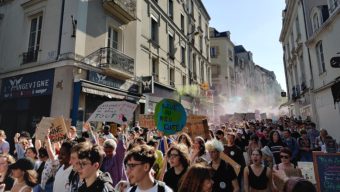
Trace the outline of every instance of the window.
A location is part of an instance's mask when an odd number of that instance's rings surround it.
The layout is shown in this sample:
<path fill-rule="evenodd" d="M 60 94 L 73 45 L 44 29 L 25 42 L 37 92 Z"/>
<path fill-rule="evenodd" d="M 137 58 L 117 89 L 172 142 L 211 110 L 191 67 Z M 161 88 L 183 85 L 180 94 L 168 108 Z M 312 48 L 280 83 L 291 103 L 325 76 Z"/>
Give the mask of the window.
<path fill-rule="evenodd" d="M 175 87 L 175 72 L 174 68 L 170 68 L 170 79 L 169 77 L 170 81 L 170 85 L 173 87 Z"/>
<path fill-rule="evenodd" d="M 169 17 L 173 19 L 173 0 L 168 0 L 168 13 Z"/>
<path fill-rule="evenodd" d="M 203 26 L 202 25 L 202 17 L 200 13 L 199 15 L 199 27 Z"/>
<path fill-rule="evenodd" d="M 181 47 L 181 61 L 182 65 L 186 66 L 185 65 L 186 62 L 184 61 L 186 60 L 185 57 L 186 56 L 185 51 L 186 50 L 185 47 Z"/>
<path fill-rule="evenodd" d="M 168 49 L 170 58 L 174 59 L 175 55 L 174 42 L 174 38 L 170 33 L 168 36 L 168 44 L 169 42 L 168 47 Z"/>
<path fill-rule="evenodd" d="M 216 58 L 217 56 L 217 47 L 211 47 L 210 50 L 210 54 L 211 58 Z"/>
<path fill-rule="evenodd" d="M 40 48 L 40 43 L 42 24 L 43 17 L 42 15 L 32 18 L 31 21 L 30 32 L 29 37 L 28 52 L 23 54 L 23 64 L 37 61 L 38 52 Z"/>
<path fill-rule="evenodd" d="M 228 56 L 230 61 L 233 61 L 233 53 L 231 49 L 228 49 Z"/>
<path fill-rule="evenodd" d="M 185 24 L 185 19 L 183 14 L 181 14 L 181 28 L 182 32 L 184 32 Z"/>
<path fill-rule="evenodd" d="M 322 41 L 319 41 L 316 45 L 316 52 L 317 58 L 319 69 L 319 74 L 321 74 L 325 72 L 326 72 L 325 65 L 323 50 Z"/>
<path fill-rule="evenodd" d="M 197 76 L 196 63 L 196 54 L 193 54 L 193 76 L 195 77 L 193 77 L 196 81 Z"/>
<path fill-rule="evenodd" d="M 318 12 L 314 13 L 312 18 L 313 28 L 313 32 L 315 32 L 320 26 L 320 21 L 318 13 L 316 13 Z"/>
<path fill-rule="evenodd" d="M 152 76 L 153 76 L 155 81 L 158 81 L 158 75 L 159 77 L 158 72 L 158 59 L 157 58 L 153 58 L 152 61 Z"/>
<path fill-rule="evenodd" d="M 205 80 L 204 75 L 204 63 L 202 62 L 200 66 L 200 74 L 202 82 L 201 82 L 202 84 Z"/>
<path fill-rule="evenodd" d="M 182 85 L 185 86 L 186 84 L 186 76 L 184 74 L 182 77 Z"/>
<path fill-rule="evenodd" d="M 304 60 L 303 55 L 300 55 L 299 58 L 299 62 L 301 74 L 301 83 L 306 83 L 306 77 L 305 73 Z"/>
<path fill-rule="evenodd" d="M 199 39 L 200 52 L 204 51 L 203 50 L 203 36 L 200 36 Z"/>
<path fill-rule="evenodd" d="M 117 29 L 116 31 L 113 27 L 109 27 L 108 30 L 108 43 L 107 45 L 108 47 L 118 49 L 118 34 Z"/>
<path fill-rule="evenodd" d="M 297 35 L 297 39 L 298 41 L 301 36 L 300 26 L 299 22 L 299 18 L 297 15 L 296 19 L 295 24 Z"/>
<path fill-rule="evenodd" d="M 294 34 L 292 30 L 290 37 L 290 39 L 292 47 L 292 52 L 295 48 L 294 37 Z"/>
<path fill-rule="evenodd" d="M 158 24 L 156 20 L 152 18 L 151 21 L 151 40 L 156 43 L 158 44 L 158 38 L 159 28 Z"/>
<path fill-rule="evenodd" d="M 194 4 L 193 0 L 190 1 L 190 6 L 191 10 L 190 8 L 190 12 L 192 16 L 193 18 L 194 16 Z"/>

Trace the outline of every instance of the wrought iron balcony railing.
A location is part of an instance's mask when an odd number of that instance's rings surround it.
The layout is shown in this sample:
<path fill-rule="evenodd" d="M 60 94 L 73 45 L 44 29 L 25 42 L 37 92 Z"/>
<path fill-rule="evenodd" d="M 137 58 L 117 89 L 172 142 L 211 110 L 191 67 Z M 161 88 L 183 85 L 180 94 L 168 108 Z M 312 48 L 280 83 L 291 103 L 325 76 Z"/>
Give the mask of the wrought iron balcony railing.
<path fill-rule="evenodd" d="M 83 59 L 85 63 L 103 68 L 108 68 L 112 70 L 118 70 L 133 76 L 134 74 L 134 70 L 135 66 L 134 63 L 134 59 L 128 56 L 116 49 L 108 47 L 104 47 L 106 48 L 101 48 Z"/>
<path fill-rule="evenodd" d="M 23 53 L 23 57 L 21 58 L 23 58 L 22 63 L 23 64 L 34 62 L 38 61 L 37 60 L 38 54 L 38 50 L 32 50 L 34 51 L 30 51 Z"/>

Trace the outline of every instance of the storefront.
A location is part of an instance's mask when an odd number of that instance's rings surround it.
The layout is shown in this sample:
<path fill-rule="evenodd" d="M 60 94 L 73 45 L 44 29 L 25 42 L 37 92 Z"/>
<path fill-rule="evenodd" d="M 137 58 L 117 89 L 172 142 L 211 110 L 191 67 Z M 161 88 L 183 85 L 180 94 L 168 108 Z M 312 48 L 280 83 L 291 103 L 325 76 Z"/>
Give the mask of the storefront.
<path fill-rule="evenodd" d="M 76 127 L 81 127 L 82 123 L 87 120 L 99 105 L 106 101 L 120 101 L 124 100 L 135 103 L 139 103 L 140 97 L 141 99 L 140 88 L 138 82 L 130 80 L 123 80 L 105 75 L 97 72 L 89 71 L 86 79 L 82 79 L 79 81 L 74 83 L 73 104 L 71 114 L 72 124 L 78 126 Z M 139 113 L 139 108 L 137 108 L 136 113 Z"/>
<path fill-rule="evenodd" d="M 51 98 L 53 89 L 54 73 L 53 69 L 15 76 L 2 79 L 1 93 L 0 96 L 0 127 L 5 131 L 10 142 L 17 132 L 26 131 L 33 135 L 35 131 L 36 123 L 38 123 L 43 116 L 50 116 L 51 106 Z"/>

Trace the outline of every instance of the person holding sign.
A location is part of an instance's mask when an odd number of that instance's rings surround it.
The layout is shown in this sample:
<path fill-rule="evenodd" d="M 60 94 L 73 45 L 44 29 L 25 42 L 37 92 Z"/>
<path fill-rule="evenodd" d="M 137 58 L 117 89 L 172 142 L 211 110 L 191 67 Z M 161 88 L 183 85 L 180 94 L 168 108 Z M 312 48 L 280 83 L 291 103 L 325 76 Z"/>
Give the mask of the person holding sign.
<path fill-rule="evenodd" d="M 215 139 L 208 141 L 205 146 L 209 153 L 212 160 L 209 164 L 210 168 L 211 166 L 215 172 L 214 173 L 212 178 L 214 182 L 213 187 L 213 191 L 216 192 L 220 192 L 229 191 L 238 192 L 239 190 L 239 185 L 237 180 L 237 176 L 232 166 L 220 158 L 220 152 L 222 152 L 224 148 L 223 149 L 223 144 L 219 141 Z"/>

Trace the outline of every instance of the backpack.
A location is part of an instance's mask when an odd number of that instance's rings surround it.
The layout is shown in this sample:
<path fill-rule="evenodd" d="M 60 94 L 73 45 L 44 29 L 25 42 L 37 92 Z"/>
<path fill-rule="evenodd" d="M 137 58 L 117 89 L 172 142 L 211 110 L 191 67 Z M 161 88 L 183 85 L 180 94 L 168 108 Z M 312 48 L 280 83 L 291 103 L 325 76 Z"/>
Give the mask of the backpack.
<path fill-rule="evenodd" d="M 165 192 L 165 183 L 157 180 L 155 180 L 155 184 L 159 184 L 158 185 L 157 191 L 160 192 Z M 137 186 L 133 186 L 130 191 L 131 192 L 135 192 L 137 188 Z"/>

